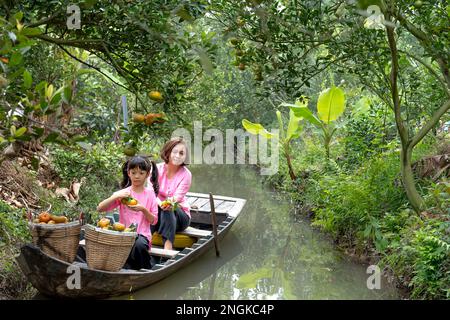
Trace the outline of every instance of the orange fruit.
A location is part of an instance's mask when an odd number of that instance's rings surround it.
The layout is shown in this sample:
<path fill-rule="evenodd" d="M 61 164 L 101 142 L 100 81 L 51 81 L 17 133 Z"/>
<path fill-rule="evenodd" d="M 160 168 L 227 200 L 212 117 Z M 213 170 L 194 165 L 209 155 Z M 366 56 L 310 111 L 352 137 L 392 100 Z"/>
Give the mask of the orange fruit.
<path fill-rule="evenodd" d="M 124 225 L 120 223 L 115 223 L 113 226 L 114 230 L 117 231 L 124 231 L 125 229 L 125 225 Z"/>
<path fill-rule="evenodd" d="M 53 220 L 50 220 L 50 222 L 49 220 L 47 224 L 55 224 L 57 223 Z"/>
<path fill-rule="evenodd" d="M 132 116 L 133 121 L 139 123 L 143 123 L 145 120 L 145 115 L 137 113 L 134 113 Z"/>
<path fill-rule="evenodd" d="M 41 213 L 40 213 L 38 217 L 39 217 L 39 221 L 41 222 L 45 222 L 46 223 L 51 220 L 51 215 L 47 212 L 43 212 Z"/>
<path fill-rule="evenodd" d="M 153 113 L 148 113 L 150 114 L 145 115 L 145 124 L 149 126 L 153 124 L 155 121 L 155 117 Z"/>
<path fill-rule="evenodd" d="M 102 218 L 98 223 L 97 225 L 102 228 L 108 227 L 110 223 L 110 220 L 106 218 Z"/>
<path fill-rule="evenodd" d="M 155 101 L 160 102 L 164 100 L 163 96 L 162 96 L 161 92 L 157 91 L 151 91 L 149 94 L 150 99 L 154 100 Z"/>
<path fill-rule="evenodd" d="M 61 216 L 51 215 L 51 220 L 52 220 L 56 223 L 65 223 L 67 222 L 67 218 L 65 216 Z"/>
<path fill-rule="evenodd" d="M 121 199 L 121 203 L 125 205 L 136 205 L 138 203 L 137 200 L 131 197 L 127 197 L 129 198 L 123 198 Z"/>

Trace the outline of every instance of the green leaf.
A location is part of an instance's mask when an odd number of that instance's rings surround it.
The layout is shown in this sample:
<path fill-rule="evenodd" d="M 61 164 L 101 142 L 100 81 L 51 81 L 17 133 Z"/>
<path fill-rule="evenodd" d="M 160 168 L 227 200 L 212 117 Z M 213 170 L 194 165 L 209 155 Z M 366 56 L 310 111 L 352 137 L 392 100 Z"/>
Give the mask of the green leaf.
<path fill-rule="evenodd" d="M 106 80 L 110 82 L 112 81 L 123 86 L 126 86 L 126 83 L 123 82 L 119 79 L 113 75 L 105 69 L 102 68 L 100 69 L 104 76 Z"/>
<path fill-rule="evenodd" d="M 17 129 L 14 136 L 17 137 L 19 137 L 23 135 L 27 130 L 27 128 L 26 127 L 22 127 L 18 129 Z"/>
<path fill-rule="evenodd" d="M 72 97 L 72 88 L 68 86 L 65 86 L 63 90 L 63 94 L 62 97 L 64 102 L 68 104 L 71 101 Z"/>
<path fill-rule="evenodd" d="M 16 128 L 13 124 L 10 128 L 10 134 L 13 138 L 16 134 Z"/>
<path fill-rule="evenodd" d="M 41 34 L 43 32 L 38 28 L 24 28 L 21 32 L 22 35 L 28 36 L 32 36 Z"/>
<path fill-rule="evenodd" d="M 39 93 L 42 90 L 47 86 L 47 82 L 45 81 L 41 81 L 40 83 L 36 85 L 35 90 L 35 91 Z"/>
<path fill-rule="evenodd" d="M 300 125 L 300 121 L 304 118 L 300 117 L 297 117 L 291 109 L 290 111 L 290 118 L 286 135 L 286 140 L 289 141 L 292 139 L 294 139 L 299 137 L 302 130 L 302 128 Z"/>
<path fill-rule="evenodd" d="M 17 21 L 21 21 L 23 17 L 23 12 L 20 11 L 14 14 L 14 19 L 19 20 Z"/>
<path fill-rule="evenodd" d="M 10 66 L 14 66 L 18 65 L 22 62 L 23 58 L 21 53 L 19 52 L 14 52 L 11 56 L 9 63 Z"/>
<path fill-rule="evenodd" d="M 319 96 L 317 104 L 318 116 L 324 123 L 328 124 L 332 121 L 334 121 L 344 112 L 345 106 L 345 95 L 342 89 L 332 86 L 334 87 L 324 90 Z"/>
<path fill-rule="evenodd" d="M 320 128 L 322 127 L 322 123 L 307 107 L 303 106 L 298 106 L 297 104 L 293 104 L 283 103 L 282 106 L 288 106 L 292 110 L 295 115 L 295 116 L 304 118 L 312 124 Z"/>
<path fill-rule="evenodd" d="M 24 88 L 27 89 L 31 88 L 32 82 L 32 78 L 31 73 L 27 70 L 25 70 L 23 74 L 23 76 Z"/>
<path fill-rule="evenodd" d="M 44 134 L 45 130 L 44 128 L 38 127 L 33 127 L 33 135 L 37 138 L 39 138 Z"/>
<path fill-rule="evenodd" d="M 58 133 L 54 132 L 50 133 L 44 140 L 43 143 L 49 143 L 53 142 L 59 137 Z"/>
<path fill-rule="evenodd" d="M 284 143 L 285 139 L 284 130 L 284 126 L 281 113 L 278 109 L 276 112 L 277 120 L 278 118 L 279 127 L 281 138 L 281 139 Z"/>
<path fill-rule="evenodd" d="M 249 121 L 245 119 L 243 119 L 242 122 L 242 124 L 246 131 L 247 131 L 252 134 L 256 135 L 260 134 L 259 135 L 263 136 L 268 139 L 270 139 L 275 136 L 274 135 L 266 130 L 261 124 L 256 124 Z"/>
<path fill-rule="evenodd" d="M 51 99 L 49 104 L 52 105 L 56 105 L 60 103 L 62 99 L 62 96 L 61 92 L 57 92 L 59 93 L 55 93 Z"/>
<path fill-rule="evenodd" d="M 50 99 L 54 96 L 53 95 L 54 88 L 52 84 L 48 85 L 45 91 L 45 95 L 47 99 L 48 100 L 52 100 Z"/>

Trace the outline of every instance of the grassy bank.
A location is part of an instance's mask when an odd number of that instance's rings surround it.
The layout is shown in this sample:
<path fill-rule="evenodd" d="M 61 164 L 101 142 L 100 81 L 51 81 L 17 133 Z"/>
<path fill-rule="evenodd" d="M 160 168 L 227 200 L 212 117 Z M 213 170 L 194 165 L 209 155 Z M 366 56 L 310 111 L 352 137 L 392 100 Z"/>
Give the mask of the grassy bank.
<path fill-rule="evenodd" d="M 300 214 L 309 215 L 312 224 L 331 235 L 338 246 L 347 252 L 358 256 L 364 261 L 372 264 L 376 263 L 387 273 L 394 276 L 399 287 L 406 288 L 412 299 L 450 299 L 450 185 L 447 177 L 434 182 L 429 179 L 423 179 L 419 181 L 421 192 L 426 202 L 426 209 L 418 215 L 410 208 L 399 176 L 399 152 L 393 148 L 388 148 L 382 153 L 372 154 L 363 161 L 357 161 L 338 155 L 345 155 L 345 150 L 337 144 L 334 149 L 331 162 L 327 164 L 324 160 L 324 154 L 320 142 L 307 137 L 297 148 L 302 151 L 295 154 L 293 165 L 299 178 L 294 183 L 290 178 L 283 162 L 278 174 L 268 178 L 268 182 L 279 190 L 289 194 L 298 206 Z M 419 147 L 415 155 L 416 160 L 438 152 L 436 143 L 432 140 Z"/>

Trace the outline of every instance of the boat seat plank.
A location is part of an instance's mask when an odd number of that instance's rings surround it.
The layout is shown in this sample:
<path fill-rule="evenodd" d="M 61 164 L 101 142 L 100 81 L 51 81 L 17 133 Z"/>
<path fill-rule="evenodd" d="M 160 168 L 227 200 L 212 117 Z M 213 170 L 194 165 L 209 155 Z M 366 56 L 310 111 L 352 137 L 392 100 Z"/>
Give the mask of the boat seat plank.
<path fill-rule="evenodd" d="M 233 201 L 225 201 L 223 202 L 215 208 L 216 213 L 219 212 L 228 212 L 235 204 L 235 202 Z"/>
<path fill-rule="evenodd" d="M 176 250 L 165 250 L 165 249 L 152 246 L 150 250 L 150 254 L 152 255 L 159 256 L 166 258 L 172 258 L 178 254 L 180 252 Z M 79 242 L 79 245 L 84 247 L 85 245 L 85 241 L 84 239 Z"/>
<path fill-rule="evenodd" d="M 191 207 L 199 209 L 200 208 L 204 205 L 209 202 L 209 199 L 205 198 L 198 198 L 196 201 L 191 204 Z"/>
<path fill-rule="evenodd" d="M 209 200 L 208 202 L 204 204 L 201 208 L 198 209 L 201 211 L 211 211 L 211 207 L 210 202 Z M 214 200 L 214 208 L 216 208 L 225 201 L 223 200 Z"/>
<path fill-rule="evenodd" d="M 210 235 L 212 232 L 208 230 L 202 230 L 192 227 L 188 227 L 188 228 L 182 231 L 178 232 L 177 233 L 190 236 L 192 237 L 199 238 L 205 236 Z"/>
<path fill-rule="evenodd" d="M 199 197 L 187 197 L 187 200 L 189 204 L 190 205 L 195 202 L 198 198 Z"/>
<path fill-rule="evenodd" d="M 176 256 L 179 252 L 180 251 L 174 250 L 167 250 L 165 249 L 152 246 L 150 252 L 151 255 L 160 256 L 166 258 L 172 258 Z"/>

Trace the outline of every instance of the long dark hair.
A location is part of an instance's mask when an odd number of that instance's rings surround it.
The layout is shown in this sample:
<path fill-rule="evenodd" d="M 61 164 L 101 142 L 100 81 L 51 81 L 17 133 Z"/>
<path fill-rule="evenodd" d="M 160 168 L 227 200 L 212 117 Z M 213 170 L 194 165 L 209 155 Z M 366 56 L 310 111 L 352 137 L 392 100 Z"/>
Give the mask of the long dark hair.
<path fill-rule="evenodd" d="M 158 174 L 158 170 L 155 161 L 150 161 L 145 158 L 139 156 L 135 156 L 130 159 L 123 164 L 122 169 L 123 179 L 121 185 L 122 189 L 128 187 L 131 185 L 131 181 L 128 175 L 128 171 L 135 168 L 139 168 L 141 170 L 148 172 L 152 171 L 150 178 L 150 181 L 153 187 L 156 196 L 158 195 L 159 189 Z"/>

